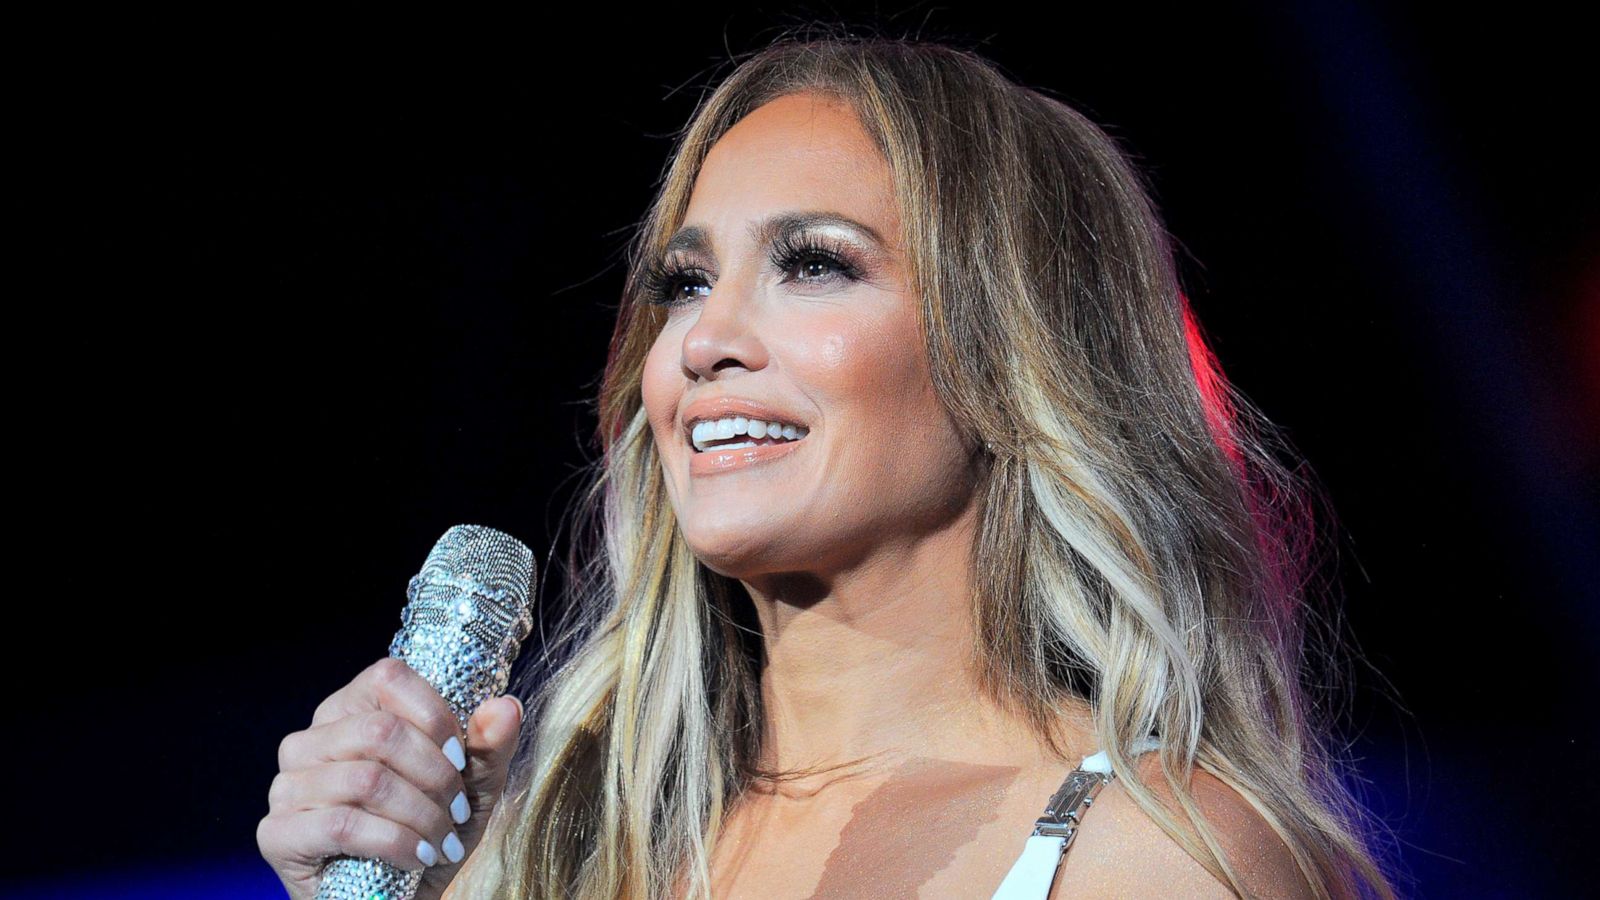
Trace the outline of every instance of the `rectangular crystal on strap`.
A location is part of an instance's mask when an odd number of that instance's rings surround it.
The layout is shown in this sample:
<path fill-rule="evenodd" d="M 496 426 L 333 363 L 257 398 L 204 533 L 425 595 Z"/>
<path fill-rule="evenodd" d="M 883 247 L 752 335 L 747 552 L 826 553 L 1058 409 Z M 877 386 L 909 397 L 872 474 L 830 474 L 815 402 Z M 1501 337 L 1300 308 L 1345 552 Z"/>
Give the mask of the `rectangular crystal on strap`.
<path fill-rule="evenodd" d="M 1080 769 L 1072 772 L 1050 799 L 1041 818 L 1037 820 L 1033 833 L 1039 835 L 1071 837 L 1081 819 L 1081 809 L 1092 801 L 1109 779 L 1106 774 L 1084 771 Z"/>

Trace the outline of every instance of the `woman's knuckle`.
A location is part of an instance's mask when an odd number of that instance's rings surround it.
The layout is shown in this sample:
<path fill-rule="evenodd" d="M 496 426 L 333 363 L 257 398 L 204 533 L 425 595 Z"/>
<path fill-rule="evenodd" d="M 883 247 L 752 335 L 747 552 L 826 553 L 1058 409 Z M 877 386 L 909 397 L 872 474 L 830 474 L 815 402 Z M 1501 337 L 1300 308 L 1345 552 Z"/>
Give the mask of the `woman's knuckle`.
<path fill-rule="evenodd" d="M 360 836 L 362 813 L 358 809 L 348 806 L 341 806 L 333 809 L 328 816 L 328 837 L 337 849 L 345 851 L 354 847 Z"/>
<path fill-rule="evenodd" d="M 292 786 L 289 784 L 290 777 L 287 773 L 280 771 L 274 777 L 269 787 L 268 798 L 269 809 L 274 810 L 287 806 Z"/>
<path fill-rule="evenodd" d="M 427 715 L 428 719 L 428 734 L 434 734 L 451 735 L 460 733 L 460 726 L 459 721 L 442 696 L 435 691 L 433 695 L 433 701 L 429 706 Z"/>
<path fill-rule="evenodd" d="M 393 657 L 387 657 L 374 664 L 371 668 L 372 677 L 375 684 L 386 687 L 391 686 L 403 680 L 412 673 L 410 667 L 402 661 Z"/>
<path fill-rule="evenodd" d="M 429 785 L 427 785 L 427 795 L 441 802 L 449 802 L 456 798 L 456 791 L 467 790 L 461 779 L 461 772 L 456 772 L 456 767 L 447 763 L 443 765 L 436 765 L 429 773 Z"/>
<path fill-rule="evenodd" d="M 254 834 L 259 848 L 265 853 L 269 853 L 275 850 L 277 837 L 276 819 L 273 813 L 270 812 L 259 820 Z"/>
<path fill-rule="evenodd" d="M 378 710 L 367 715 L 362 724 L 362 737 L 368 747 L 373 750 L 384 750 L 391 746 L 399 734 L 404 721 L 392 712 L 385 710 Z"/>
<path fill-rule="evenodd" d="M 278 746 L 277 755 L 278 766 L 280 770 L 287 770 L 290 766 L 290 761 L 294 758 L 302 731 L 296 731 L 288 734 L 283 737 Z"/>
<path fill-rule="evenodd" d="M 383 798 L 388 788 L 389 774 L 387 768 L 378 762 L 364 761 L 350 767 L 350 792 L 353 799 L 365 805 L 375 804 Z"/>

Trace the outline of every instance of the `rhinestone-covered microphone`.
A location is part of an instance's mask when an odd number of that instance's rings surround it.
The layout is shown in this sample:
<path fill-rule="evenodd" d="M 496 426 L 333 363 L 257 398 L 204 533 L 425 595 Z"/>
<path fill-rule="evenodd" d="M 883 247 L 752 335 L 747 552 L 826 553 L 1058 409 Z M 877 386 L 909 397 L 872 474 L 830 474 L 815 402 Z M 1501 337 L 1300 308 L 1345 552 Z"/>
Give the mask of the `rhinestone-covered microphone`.
<path fill-rule="evenodd" d="M 420 572 L 409 580 L 401 628 L 390 644 L 389 655 L 404 661 L 435 688 L 454 712 L 464 731 L 472 714 L 485 702 L 504 693 L 523 639 L 532 631 L 532 612 L 529 601 L 535 565 L 531 551 L 515 538 L 486 526 L 456 525 L 445 532 L 429 554 Z M 316 900 L 412 900 L 425 872 L 399 869 L 381 860 L 339 856 L 324 866 Z"/>

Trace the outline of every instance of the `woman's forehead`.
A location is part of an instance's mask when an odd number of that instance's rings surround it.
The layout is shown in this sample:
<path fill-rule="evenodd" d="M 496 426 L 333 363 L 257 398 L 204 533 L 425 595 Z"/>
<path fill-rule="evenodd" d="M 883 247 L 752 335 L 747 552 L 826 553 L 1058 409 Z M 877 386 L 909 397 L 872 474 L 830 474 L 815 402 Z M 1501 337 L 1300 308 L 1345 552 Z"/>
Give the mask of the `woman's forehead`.
<path fill-rule="evenodd" d="M 840 103 L 809 94 L 784 96 L 757 108 L 725 133 L 711 149 L 697 176 L 683 224 L 697 226 L 724 238 L 745 229 L 744 223 L 766 218 L 780 210 L 826 210 L 868 225 L 885 236 L 898 236 L 898 216 L 891 169 L 851 110 Z"/>

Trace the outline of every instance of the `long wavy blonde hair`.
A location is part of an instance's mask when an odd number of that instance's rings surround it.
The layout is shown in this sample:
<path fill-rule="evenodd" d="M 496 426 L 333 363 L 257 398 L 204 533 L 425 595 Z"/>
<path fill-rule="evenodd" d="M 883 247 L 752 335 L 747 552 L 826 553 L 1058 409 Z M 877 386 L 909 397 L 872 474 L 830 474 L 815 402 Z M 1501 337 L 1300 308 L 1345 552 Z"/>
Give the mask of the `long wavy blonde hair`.
<path fill-rule="evenodd" d="M 1108 134 L 1063 102 L 1017 84 L 975 53 L 946 45 L 838 32 L 784 35 L 744 59 L 700 104 L 681 134 L 657 196 L 629 247 L 629 271 L 598 399 L 600 448 L 575 510 L 566 596 L 554 630 L 518 689 L 530 710 L 511 776 L 483 843 L 451 889 L 452 896 L 613 898 L 710 897 L 709 860 L 725 812 L 758 772 L 760 639 L 751 640 L 749 600 L 741 585 L 700 565 L 678 530 L 641 398 L 642 366 L 666 314 L 641 299 L 640 272 L 680 224 L 707 150 L 748 112 L 786 93 L 815 91 L 852 107 L 891 166 L 934 385 L 955 422 L 985 448 L 980 531 L 973 548 L 978 664 L 989 697 L 1025 714 L 1049 747 L 1062 704 L 1075 697 L 1091 705 L 1098 739 L 1118 772 L 1131 771 L 1130 744 L 1151 734 L 1161 739 L 1161 770 L 1194 830 L 1181 825 L 1138 779 L 1123 779 L 1131 798 L 1214 877 L 1249 896 L 1186 786 L 1196 765 L 1237 790 L 1279 834 L 1320 897 L 1395 896 L 1370 844 L 1377 827 L 1344 783 L 1329 708 L 1302 685 L 1319 617 L 1309 585 L 1319 559 L 1315 512 L 1327 503 L 1314 481 L 1279 462 L 1289 443 L 1223 376 L 1186 307 L 1166 233 L 1140 174 Z"/>

